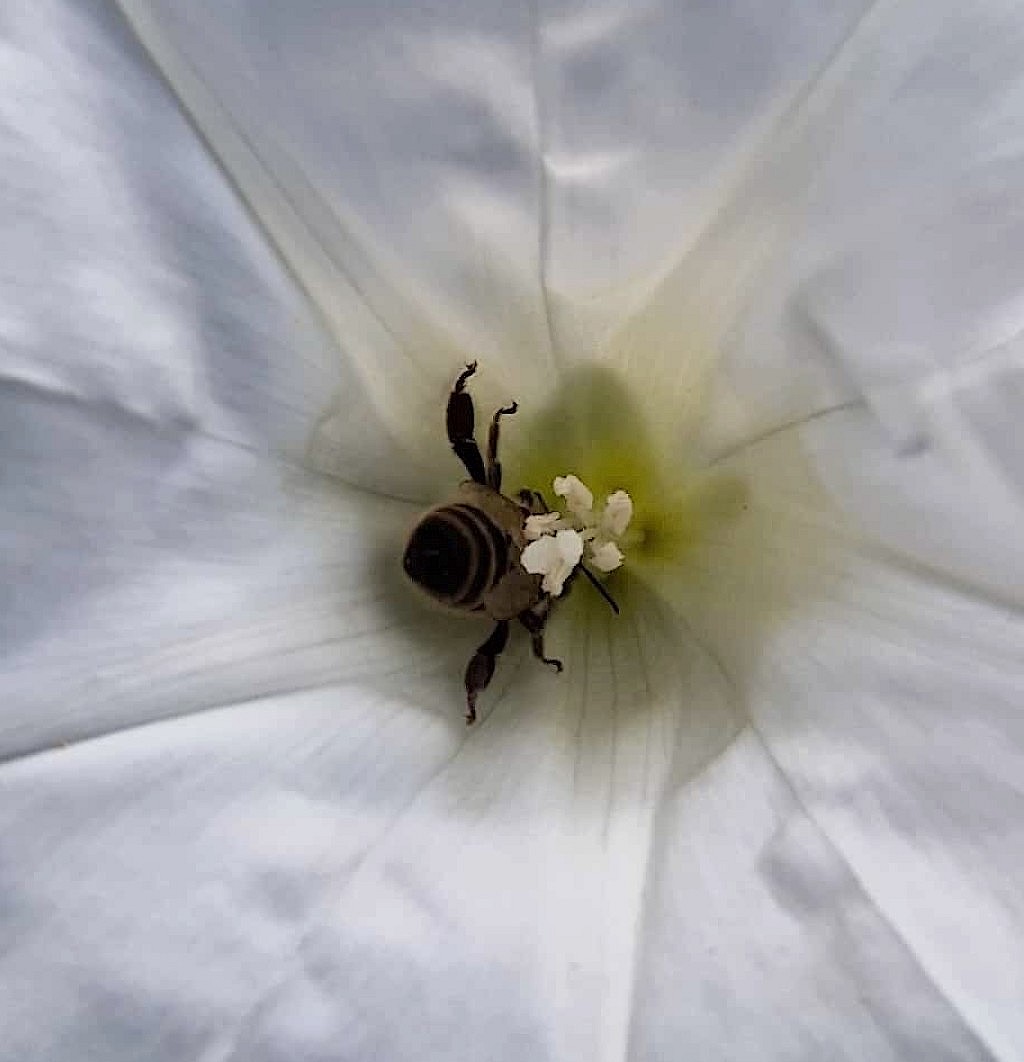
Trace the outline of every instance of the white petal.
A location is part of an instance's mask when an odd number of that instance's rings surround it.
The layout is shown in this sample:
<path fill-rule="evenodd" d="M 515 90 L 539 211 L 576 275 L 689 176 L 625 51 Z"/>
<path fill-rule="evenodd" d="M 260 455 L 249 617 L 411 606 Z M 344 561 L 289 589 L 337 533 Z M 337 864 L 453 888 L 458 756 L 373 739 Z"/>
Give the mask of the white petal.
<path fill-rule="evenodd" d="M 747 732 L 701 777 L 666 802 L 661 817 L 663 843 L 654 854 L 653 885 L 641 933 L 641 956 L 635 982 L 633 1058 L 655 1060 L 674 1058 L 683 1042 L 696 1058 L 738 1062 L 814 1057 L 886 1060 L 890 1062 L 935 1058 L 980 1062 L 993 1057 L 971 1027 L 971 1017 L 946 1001 L 914 946 L 897 931 L 864 882 L 801 803 L 754 733 Z"/>
<path fill-rule="evenodd" d="M 1024 632 L 1018 608 L 932 566 L 909 560 L 858 530 L 856 513 L 838 513 L 807 474 L 808 453 L 794 430 L 750 448 L 731 465 L 744 472 L 752 490 L 747 516 L 701 555 L 679 592 L 688 623 L 703 643 L 714 645 L 724 667 L 742 681 L 752 719 L 798 800 L 880 916 L 894 928 L 928 978 L 981 1043 L 1010 1058 L 1024 1039 L 1014 985 L 1024 983 L 1022 950 L 1006 942 L 1024 939 L 1024 894 L 1020 888 L 1021 842 L 1019 778 L 1024 768 L 1024 734 L 1017 709 L 1024 699 L 1024 667 L 1020 651 Z M 817 422 L 817 433 L 844 432 L 841 413 Z M 1008 597 L 1020 578 L 1011 566 L 1005 588 Z M 952 1057 L 974 1057 L 965 1047 Z"/>
<path fill-rule="evenodd" d="M 1016 199 L 1023 165 L 1016 128 L 1023 93 L 1012 59 L 1024 34 L 1017 9 L 998 2 L 970 10 L 944 0 L 937 6 L 918 2 L 872 7 L 805 96 L 800 96 L 743 167 L 742 180 L 719 182 L 725 200 L 652 293 L 637 296 L 638 311 L 611 342 L 615 362 L 662 384 L 643 393 L 656 430 L 669 440 L 681 421 L 690 431 L 710 413 L 713 449 L 727 449 L 750 437 L 839 405 L 867 401 L 899 446 L 915 446 L 920 436 L 914 391 L 928 379 L 942 388 L 944 375 L 1012 340 L 1022 325 L 1020 237 Z M 963 79 L 963 55 L 969 55 L 978 80 Z M 919 33 L 922 10 L 933 20 L 930 33 Z M 941 118 L 931 103 L 940 96 L 950 104 Z"/>
<path fill-rule="evenodd" d="M 893 925 L 933 984 L 992 1054 L 1012 1057 L 1024 1041 L 1024 1027 L 1015 987 L 1024 983 L 1024 957 L 1016 944 L 1024 938 L 1024 893 L 1020 887 L 1024 836 L 1021 825 L 1024 734 L 1019 707 L 1024 703 L 1024 670 L 1020 650 L 1024 628 L 1019 614 L 871 554 L 845 558 L 844 575 L 802 623 L 793 623 L 764 669 L 751 709 L 769 747 L 796 794 L 887 922 Z"/>
<path fill-rule="evenodd" d="M 732 0 L 699 10 L 688 4 L 639 5 L 617 0 L 596 4 L 575 4 L 540 10 L 537 94 L 545 146 L 549 265 L 545 276 L 552 292 L 553 326 L 564 358 L 587 358 L 595 344 L 576 337 L 602 342 L 656 274 L 697 247 L 712 215 L 728 198 L 740 172 L 771 146 L 780 113 L 821 70 L 868 5 L 859 0 L 810 7 L 797 3 L 761 7 Z M 669 370 L 661 385 L 673 386 L 694 325 L 679 314 L 641 357 L 649 361 L 664 352 Z M 706 289 L 675 308 L 709 300 Z"/>
<path fill-rule="evenodd" d="M 237 203 L 168 92 L 118 22 L 83 20 L 73 9 L 52 5 L 24 11 L 16 20 L 19 49 L 10 53 L 11 94 L 0 93 L 0 134 L 5 147 L 4 188 L 21 189 L 4 206 L 11 256 L 0 278 L 0 321 L 8 333 L 0 365 L 0 444 L 3 450 L 0 639 L 0 750 L 9 756 L 192 711 L 395 666 L 411 649 L 398 628 L 372 652 L 358 646 L 370 633 L 395 624 L 379 607 L 397 580 L 380 581 L 381 553 L 400 551 L 402 532 L 416 510 L 354 491 L 294 466 L 334 375 L 312 313 Z M 396 456 L 372 415 L 356 423 L 374 441 L 352 453 L 353 469 L 367 456 Z M 384 481 L 389 474 L 386 461 L 374 471 Z"/>
<path fill-rule="evenodd" d="M 263 0 L 243 11 L 200 3 L 123 0 L 119 4 L 253 213 L 319 312 L 361 392 L 357 402 L 339 387 L 340 412 L 323 423 L 327 458 L 347 454 L 360 438 L 346 424 L 350 414 L 371 412 L 406 452 L 400 464 L 437 483 L 437 469 L 456 468 L 437 430 L 454 369 L 475 358 L 482 364 L 474 392 L 485 410 L 517 399 L 525 409 L 537 408 L 549 386 L 555 358 L 541 277 L 545 268 L 537 224 L 543 213 L 536 167 L 539 149 L 532 78 L 536 35 L 521 11 L 498 4 L 482 11 L 473 0 L 450 4 L 426 17 L 413 5 L 383 18 L 374 6 L 307 6 L 300 12 Z"/>
<path fill-rule="evenodd" d="M 258 1002 L 288 971 L 305 928 L 324 902 L 351 878 L 356 867 L 459 746 L 461 721 L 422 711 L 409 693 L 355 681 L 194 715 L 43 753 L 4 768 L 1 816 L 4 952 L 0 962 L 1 1005 L 7 1057 L 67 1060 L 89 1056 L 128 1061 L 138 1057 L 138 1030 L 144 1029 L 155 1060 L 226 1051 Z"/>
<path fill-rule="evenodd" d="M 448 1060 L 498 1058 L 611 1058 L 629 1033 L 640 919 L 651 857 L 662 847 L 656 810 L 666 786 L 679 789 L 729 742 L 736 728 L 726 683 L 704 653 L 677 639 L 669 619 L 641 595 L 635 610 L 617 619 L 585 595 L 564 606 L 595 611 L 588 628 L 554 619 L 546 647 L 567 664 L 560 677 L 531 658 L 522 631 L 502 660 L 479 725 L 469 732 L 460 719 L 460 673 L 419 675 L 422 697 L 443 691 L 455 701 L 447 718 L 417 708 L 408 685 L 359 680 L 142 727 L 6 765 L 0 814 L 5 925 L 18 929 L 0 963 L 5 1036 L 27 1057 L 133 1059 L 144 1027 L 160 1060 L 200 1054 L 281 1059 L 328 1057 L 343 1043 L 359 1058 Z M 391 1004 L 397 991 L 404 1001 L 400 1021 Z"/>

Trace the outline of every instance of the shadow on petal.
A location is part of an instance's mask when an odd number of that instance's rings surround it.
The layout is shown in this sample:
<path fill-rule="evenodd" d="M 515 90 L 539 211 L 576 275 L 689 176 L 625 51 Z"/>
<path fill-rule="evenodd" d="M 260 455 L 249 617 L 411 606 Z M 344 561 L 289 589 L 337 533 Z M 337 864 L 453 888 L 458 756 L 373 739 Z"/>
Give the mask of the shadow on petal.
<path fill-rule="evenodd" d="M 768 657 L 779 635 L 796 617 L 830 595 L 845 575 L 844 555 L 849 542 L 849 520 L 836 508 L 818 480 L 796 429 L 779 433 L 738 450 L 714 468 L 744 485 L 746 495 L 728 519 L 706 520 L 702 536 L 678 567 L 661 569 L 662 587 L 699 637 L 711 648 L 746 701 L 755 685 L 762 661 Z"/>

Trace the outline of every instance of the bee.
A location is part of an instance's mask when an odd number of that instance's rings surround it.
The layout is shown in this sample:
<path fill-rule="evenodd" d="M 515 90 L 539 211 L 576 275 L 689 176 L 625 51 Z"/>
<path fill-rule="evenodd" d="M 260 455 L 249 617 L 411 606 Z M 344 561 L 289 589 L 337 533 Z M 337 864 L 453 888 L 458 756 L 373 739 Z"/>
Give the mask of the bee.
<path fill-rule="evenodd" d="M 527 544 L 525 525 L 528 516 L 549 511 L 540 493 L 525 489 L 518 492 L 516 501 L 502 493 L 502 468 L 497 456 L 501 418 L 517 413 L 517 402 L 496 410 L 491 419 L 484 458 L 474 437 L 475 416 L 473 400 L 464 387 L 477 370 L 477 363 L 472 361 L 458 377 L 448 397 L 446 417 L 447 439 L 471 478 L 461 483 L 452 498 L 424 514 L 414 526 L 404 550 L 403 567 L 408 577 L 431 598 L 451 608 L 491 620 L 495 624 L 489 637 L 477 647 L 465 670 L 466 724 L 475 722 L 477 697 L 491 682 L 498 657 L 507 645 L 511 620 L 517 620 L 530 633 L 533 657 L 561 673 L 562 661 L 545 656 L 544 631 L 554 599 L 541 588 L 542 577 L 525 571 L 519 560 Z M 590 572 L 580 567 L 617 613 L 618 608 Z"/>

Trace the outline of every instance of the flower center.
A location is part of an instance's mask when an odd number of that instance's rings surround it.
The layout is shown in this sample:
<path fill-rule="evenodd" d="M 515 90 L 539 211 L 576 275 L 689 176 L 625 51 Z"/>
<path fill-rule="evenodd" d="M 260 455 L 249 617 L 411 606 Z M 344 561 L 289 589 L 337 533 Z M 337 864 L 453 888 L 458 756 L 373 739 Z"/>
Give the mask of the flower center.
<path fill-rule="evenodd" d="M 621 568 L 631 576 L 616 592 L 625 593 L 635 577 L 647 585 L 661 585 L 668 574 L 681 574 L 699 542 L 715 534 L 722 521 L 730 522 L 745 506 L 746 487 L 734 477 L 699 469 L 697 461 L 687 461 L 684 442 L 654 443 L 670 433 L 651 430 L 671 425 L 674 411 L 659 408 L 656 393 L 646 393 L 641 404 L 622 376 L 605 367 L 589 367 L 569 372 L 547 407 L 531 418 L 511 443 L 506 475 L 519 486 L 552 490 L 558 501 L 547 500 L 558 513 L 530 517 L 530 563 L 544 551 L 544 576 L 559 563 L 564 567 L 572 557 L 570 537 L 557 538 L 561 531 L 577 534 L 584 548 L 565 574 L 581 561 L 597 575 Z M 605 567 L 592 558 L 592 549 L 608 546 L 599 556 Z M 548 584 L 557 585 L 557 575 Z"/>
<path fill-rule="evenodd" d="M 553 479 L 553 492 L 563 499 L 564 517 L 560 510 L 530 516 L 526 521 L 526 537 L 531 540 L 521 556 L 522 567 L 533 574 L 543 574 L 542 589 L 554 596 L 561 594 L 565 582 L 577 565 L 583 563 L 603 573 L 610 573 L 622 564 L 625 556 L 619 545 L 633 516 L 633 504 L 629 494 L 621 488 L 608 495 L 600 513 L 594 509 L 594 494 L 577 476 L 570 474 Z"/>

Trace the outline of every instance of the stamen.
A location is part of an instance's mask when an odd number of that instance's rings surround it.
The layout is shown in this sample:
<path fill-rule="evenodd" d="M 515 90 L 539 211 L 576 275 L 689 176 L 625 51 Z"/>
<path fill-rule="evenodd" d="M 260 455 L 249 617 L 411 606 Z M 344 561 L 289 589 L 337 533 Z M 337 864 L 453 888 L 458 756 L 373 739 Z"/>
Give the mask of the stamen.
<path fill-rule="evenodd" d="M 623 535 L 633 516 L 633 503 L 627 491 L 618 490 L 609 495 L 600 514 L 594 514 L 594 494 L 577 476 L 570 474 L 554 478 L 553 491 L 564 500 L 571 516 L 565 517 L 556 512 L 533 515 L 526 519 L 525 534 L 530 543 L 522 553 L 522 565 L 531 573 L 545 575 L 542 588 L 556 597 L 577 565 L 581 567 L 589 581 L 596 586 L 617 613 L 618 609 L 592 572 L 581 563 L 585 545 L 591 562 L 601 572 L 608 573 L 618 568 L 625 559 L 617 540 Z"/>
<path fill-rule="evenodd" d="M 617 616 L 621 613 L 618 605 L 604 586 L 582 562 L 578 565 L 585 576 L 591 584 L 606 601 Z"/>

